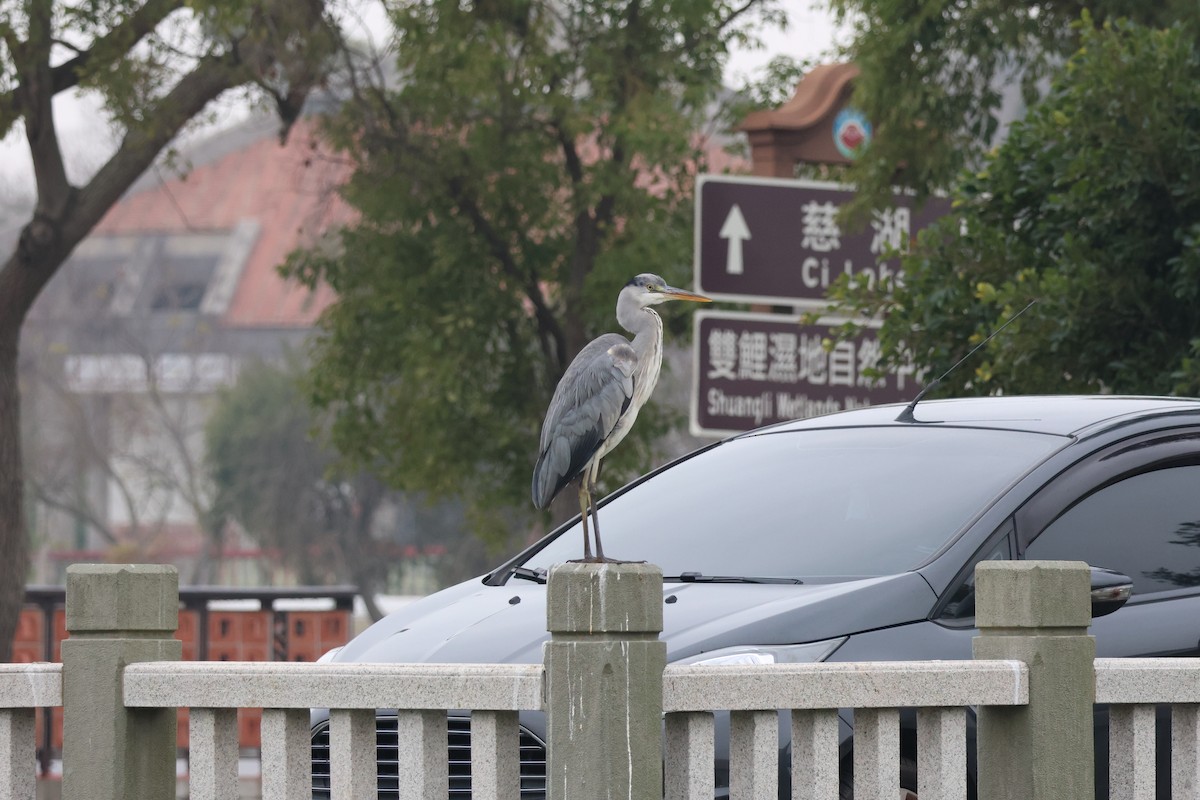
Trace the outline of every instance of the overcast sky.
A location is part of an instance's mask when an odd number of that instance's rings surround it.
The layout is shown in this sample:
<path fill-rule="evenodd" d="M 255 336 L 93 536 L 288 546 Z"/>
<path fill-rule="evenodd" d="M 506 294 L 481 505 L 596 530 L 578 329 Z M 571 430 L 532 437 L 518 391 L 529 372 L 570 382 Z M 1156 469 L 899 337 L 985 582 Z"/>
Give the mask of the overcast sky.
<path fill-rule="evenodd" d="M 827 56 L 833 49 L 837 32 L 831 14 L 820 0 L 782 0 L 790 18 L 787 32 L 771 31 L 763 34 L 764 48 L 756 50 L 737 50 L 732 55 L 726 71 L 726 83 L 733 86 L 741 84 L 775 55 L 786 54 L 799 59 Z M 115 147 L 116 140 L 99 110 L 99 101 L 94 97 L 65 92 L 54 100 L 56 123 L 71 179 L 78 182 L 96 170 Z M 0 196 L 8 194 L 31 194 L 32 174 L 22 130 L 19 126 L 0 142 Z M 224 104 L 220 115 L 230 122 L 235 121 L 245 110 L 235 100 Z"/>

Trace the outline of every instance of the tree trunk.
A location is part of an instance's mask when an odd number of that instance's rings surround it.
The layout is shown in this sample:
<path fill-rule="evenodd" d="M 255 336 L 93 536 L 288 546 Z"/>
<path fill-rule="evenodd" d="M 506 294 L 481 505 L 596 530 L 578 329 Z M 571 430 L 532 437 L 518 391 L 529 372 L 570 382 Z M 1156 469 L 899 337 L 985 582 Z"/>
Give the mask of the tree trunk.
<path fill-rule="evenodd" d="M 364 604 L 364 606 L 372 622 L 377 622 L 385 616 L 384 612 L 378 604 L 375 590 L 373 586 L 364 586 L 360 581 L 359 592 Z"/>
<path fill-rule="evenodd" d="M 19 393 L 17 377 L 17 359 L 20 325 L 0 324 L 0 662 L 11 661 L 11 649 L 20 609 L 23 604 L 29 561 L 29 541 L 24 508 L 24 490 L 21 468 L 21 427 L 19 415 Z M 8 303 L 0 297 L 0 320 L 9 314 Z"/>
<path fill-rule="evenodd" d="M 61 167 L 54 137 L 29 136 L 39 185 L 38 205 L 31 220 L 22 230 L 17 246 L 0 267 L 0 657 L 0 661 L 10 661 L 12 640 L 23 598 L 29 563 L 29 540 L 24 505 L 24 478 L 20 439 L 18 356 L 21 327 L 36 298 L 79 243 L 170 140 L 173 134 L 231 84 L 231 72 L 225 64 L 208 60 L 184 78 L 160 103 L 159 124 L 152 133 L 129 132 L 119 149 L 82 190 L 71 187 L 59 170 L 46 167 Z M 33 124 L 27 113 L 26 128 Z M 39 98 L 48 107 L 50 98 Z"/>
<path fill-rule="evenodd" d="M 373 622 L 380 620 L 385 615 L 378 604 L 376 596 L 385 573 L 385 564 L 377 552 L 376 544 L 371 534 L 372 524 L 385 494 L 383 485 L 371 477 L 360 476 L 354 483 L 353 501 L 349 504 L 352 510 L 348 518 L 341 549 L 347 573 L 357 586 L 367 612 Z"/>
<path fill-rule="evenodd" d="M 377 597 L 380 581 L 380 574 L 383 570 L 383 562 L 370 546 L 364 551 L 359 542 L 352 541 L 342 548 L 346 575 L 357 587 L 367 612 L 373 623 L 383 618 L 384 613 L 378 604 Z M 354 551 L 347 556 L 346 550 Z"/>
<path fill-rule="evenodd" d="M 33 218 L 23 229 L 13 253 L 0 268 L 0 662 L 10 661 L 12 642 L 23 600 L 30 560 L 28 523 L 24 507 L 25 491 L 22 455 L 18 364 L 21 326 L 36 298 L 83 234 L 73 238 L 64 232 L 57 215 L 65 215 L 74 205 L 75 193 L 69 189 L 56 193 L 56 201 L 50 205 L 41 196 Z"/>

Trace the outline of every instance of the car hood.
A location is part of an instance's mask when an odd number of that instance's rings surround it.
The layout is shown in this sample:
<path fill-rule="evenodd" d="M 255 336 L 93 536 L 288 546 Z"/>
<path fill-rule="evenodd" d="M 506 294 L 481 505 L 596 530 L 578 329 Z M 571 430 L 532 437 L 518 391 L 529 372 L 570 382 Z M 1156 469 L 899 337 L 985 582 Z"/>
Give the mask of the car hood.
<path fill-rule="evenodd" d="M 729 646 L 806 643 L 925 619 L 936 597 L 917 572 L 896 575 L 817 584 L 721 584 L 668 582 L 664 586 L 664 639 L 670 661 Z M 514 579 L 501 586 L 489 586 L 477 578 L 431 595 L 381 620 L 346 645 L 333 660 L 337 662 L 432 663 L 540 663 L 543 644 L 549 637 L 546 631 L 546 586 Z"/>

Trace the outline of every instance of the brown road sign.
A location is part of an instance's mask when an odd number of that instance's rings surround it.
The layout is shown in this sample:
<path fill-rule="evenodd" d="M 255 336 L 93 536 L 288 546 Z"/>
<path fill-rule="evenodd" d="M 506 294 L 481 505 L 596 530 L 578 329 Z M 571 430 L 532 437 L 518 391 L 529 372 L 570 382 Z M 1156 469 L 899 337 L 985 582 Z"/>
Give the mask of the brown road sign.
<path fill-rule="evenodd" d="M 848 341 L 826 346 L 833 338 L 832 324 L 801 325 L 797 317 L 733 312 L 701 311 L 694 314 L 694 371 L 690 423 L 694 435 L 728 435 L 776 422 L 864 406 L 909 401 L 920 389 L 911 368 L 876 379 L 866 372 L 876 365 L 880 352 L 876 331 L 869 329 Z"/>
<path fill-rule="evenodd" d="M 855 197 L 852 189 L 832 183 L 734 176 L 701 175 L 697 181 L 695 224 L 695 289 L 718 300 L 780 304 L 814 305 L 823 299 L 830 283 L 844 273 L 894 278 L 898 267 L 894 260 L 879 264 L 879 254 L 905 246 L 910 236 L 950 210 L 946 199 L 933 198 L 917 211 L 911 196 L 897 193 L 892 206 L 875 213 L 870 221 L 855 229 L 844 228 L 838 220 L 839 209 Z"/>

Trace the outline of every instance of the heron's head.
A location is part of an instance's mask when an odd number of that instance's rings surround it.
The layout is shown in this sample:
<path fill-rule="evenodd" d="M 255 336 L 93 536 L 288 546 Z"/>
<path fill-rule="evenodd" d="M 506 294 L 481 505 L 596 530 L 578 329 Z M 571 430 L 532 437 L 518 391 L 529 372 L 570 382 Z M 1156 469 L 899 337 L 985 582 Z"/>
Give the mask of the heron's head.
<path fill-rule="evenodd" d="M 622 290 L 622 294 L 628 294 L 642 307 L 659 304 L 669 300 L 684 300 L 698 302 L 711 302 L 710 298 L 670 286 L 662 277 L 651 273 L 643 273 L 631 279 Z"/>

